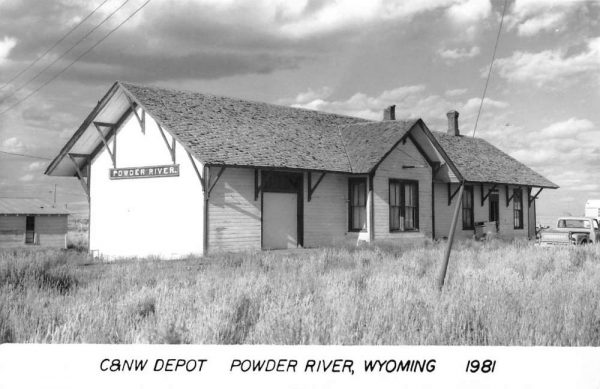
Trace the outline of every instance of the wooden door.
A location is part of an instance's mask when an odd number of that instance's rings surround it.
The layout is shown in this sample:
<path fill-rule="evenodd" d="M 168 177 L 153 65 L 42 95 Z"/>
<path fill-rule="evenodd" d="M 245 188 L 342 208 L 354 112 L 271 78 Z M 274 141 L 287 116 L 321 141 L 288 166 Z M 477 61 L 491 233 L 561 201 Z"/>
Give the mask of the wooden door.
<path fill-rule="evenodd" d="M 499 214 L 499 194 L 497 190 L 492 192 L 491 192 L 489 196 L 489 219 L 490 223 L 492 221 L 496 222 L 496 229 L 498 229 L 499 219 L 500 221 Z"/>
<path fill-rule="evenodd" d="M 26 219 L 25 241 L 26 244 L 34 244 L 35 242 L 35 216 L 27 216 Z"/>
<path fill-rule="evenodd" d="M 296 248 L 298 245 L 298 233 L 297 229 L 298 221 L 297 201 L 298 201 L 296 193 L 263 192 L 263 228 L 262 245 L 264 249 L 279 249 Z"/>

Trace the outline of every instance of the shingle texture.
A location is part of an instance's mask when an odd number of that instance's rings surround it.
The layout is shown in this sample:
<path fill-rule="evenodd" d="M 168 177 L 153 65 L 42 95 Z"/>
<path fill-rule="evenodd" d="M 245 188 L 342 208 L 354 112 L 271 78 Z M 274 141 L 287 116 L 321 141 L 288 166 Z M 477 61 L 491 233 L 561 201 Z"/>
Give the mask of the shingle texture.
<path fill-rule="evenodd" d="M 347 172 L 353 172 L 340 137 L 340 127 L 355 123 L 366 122 L 361 119 L 314 111 L 190 92 L 150 87 L 146 87 L 125 83 L 121 83 L 148 111 L 156 119 L 192 150 L 195 155 L 202 161 L 209 164 L 295 168 Z"/>
<path fill-rule="evenodd" d="M 54 208 L 49 204 L 39 199 L 27 198 L 0 198 L 0 215 L 13 215 L 17 214 L 24 215 L 22 214 L 35 215 L 49 215 L 68 214 L 69 212 L 63 209 L 58 208 Z"/>
<path fill-rule="evenodd" d="M 432 131 L 435 137 L 460 172 L 466 181 L 536 186 L 539 187 L 558 188 L 558 186 L 481 138 L 475 138 L 464 136 L 455 136 L 440 132 Z"/>
<path fill-rule="evenodd" d="M 247 166 L 302 169 L 354 173 L 369 173 L 401 138 L 415 125 L 416 121 L 373 121 L 315 111 L 178 90 L 144 86 L 121 82 L 119 83 L 159 122 L 203 162 L 212 165 Z M 550 187 L 558 187 L 551 182 L 482 139 L 448 135 L 434 131 L 435 137 L 467 181 L 501 183 Z"/>

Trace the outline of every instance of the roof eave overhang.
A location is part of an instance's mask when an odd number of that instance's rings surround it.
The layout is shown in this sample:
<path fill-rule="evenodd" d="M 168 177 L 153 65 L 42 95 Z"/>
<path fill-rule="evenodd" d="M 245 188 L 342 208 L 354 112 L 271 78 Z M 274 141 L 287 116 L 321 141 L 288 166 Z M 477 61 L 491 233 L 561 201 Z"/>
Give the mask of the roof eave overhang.
<path fill-rule="evenodd" d="M 553 184 L 555 185 L 544 185 L 528 183 L 520 183 L 498 182 L 491 181 L 471 180 L 465 180 L 466 185 L 467 184 L 476 184 L 499 185 L 506 185 L 517 186 L 537 188 L 550 189 L 558 189 L 561 187 L 560 186 Z"/>
<path fill-rule="evenodd" d="M 120 86 L 119 82 L 117 80 L 108 91 L 96 105 L 77 130 L 64 146 L 56 157 L 49 164 L 44 172 L 45 175 L 52 175 L 52 174 L 60 162 L 64 159 L 75 144 L 84 133 L 96 117 L 102 110 L 116 93 Z"/>

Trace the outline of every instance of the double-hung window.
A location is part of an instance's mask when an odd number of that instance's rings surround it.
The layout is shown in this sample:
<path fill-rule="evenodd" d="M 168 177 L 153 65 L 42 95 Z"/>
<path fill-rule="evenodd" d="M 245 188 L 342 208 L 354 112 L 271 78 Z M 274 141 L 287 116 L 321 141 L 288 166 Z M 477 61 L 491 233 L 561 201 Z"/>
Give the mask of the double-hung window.
<path fill-rule="evenodd" d="M 465 186 L 462 199 L 462 220 L 463 230 L 470 230 L 474 229 L 474 215 L 473 186 Z"/>
<path fill-rule="evenodd" d="M 418 217 L 419 213 L 418 200 L 418 182 L 414 181 L 408 181 L 392 179 L 389 182 L 389 219 L 390 231 L 394 232 L 399 231 L 414 231 L 419 229 L 419 221 Z"/>
<path fill-rule="evenodd" d="M 366 214 L 367 182 L 366 178 L 351 178 L 349 181 L 349 231 L 361 231 L 366 229 Z"/>
<path fill-rule="evenodd" d="M 514 225 L 514 229 L 523 229 L 523 207 L 522 190 L 519 188 L 515 188 L 513 191 L 513 207 Z"/>

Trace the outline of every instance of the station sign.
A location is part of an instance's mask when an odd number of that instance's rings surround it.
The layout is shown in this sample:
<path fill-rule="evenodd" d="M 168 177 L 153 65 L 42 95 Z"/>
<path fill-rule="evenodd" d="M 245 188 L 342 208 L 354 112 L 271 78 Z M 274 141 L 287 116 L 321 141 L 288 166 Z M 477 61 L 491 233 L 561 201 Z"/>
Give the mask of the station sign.
<path fill-rule="evenodd" d="M 166 165 L 150 166 L 136 167 L 114 168 L 109 169 L 109 178 L 112 180 L 124 179 L 147 178 L 170 177 L 174 177 L 179 176 L 179 167 L 178 163 L 173 165 Z"/>

